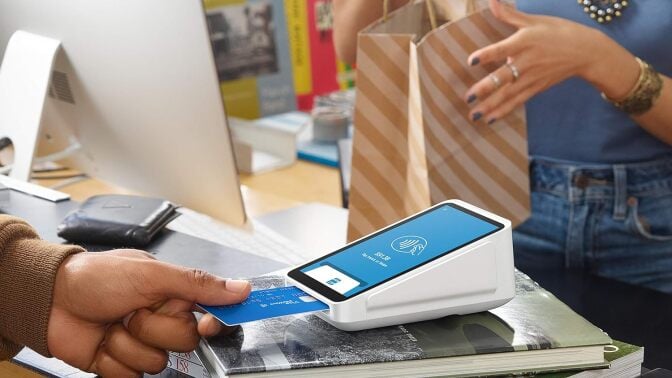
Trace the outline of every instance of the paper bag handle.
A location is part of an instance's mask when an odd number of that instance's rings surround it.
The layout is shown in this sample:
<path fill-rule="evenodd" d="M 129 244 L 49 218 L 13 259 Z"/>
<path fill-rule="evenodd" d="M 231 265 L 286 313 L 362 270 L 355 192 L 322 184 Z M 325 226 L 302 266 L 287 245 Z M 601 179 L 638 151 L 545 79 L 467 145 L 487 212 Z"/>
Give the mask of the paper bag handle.
<path fill-rule="evenodd" d="M 433 0 L 425 0 L 432 30 L 437 28 L 437 24 L 436 13 L 435 13 L 433 4 L 432 3 Z M 389 0 L 383 0 L 383 21 L 387 21 L 389 13 Z M 409 0 L 409 4 L 413 3 L 416 0 Z"/>
<path fill-rule="evenodd" d="M 438 23 L 435 8 L 433 2 L 434 0 L 425 0 L 432 31 L 438 27 Z M 389 14 L 389 0 L 384 0 L 383 5 L 383 20 L 386 21 Z M 473 12 L 476 7 L 475 0 L 466 0 L 467 13 Z M 412 4 L 415 0 L 409 0 L 408 4 Z"/>

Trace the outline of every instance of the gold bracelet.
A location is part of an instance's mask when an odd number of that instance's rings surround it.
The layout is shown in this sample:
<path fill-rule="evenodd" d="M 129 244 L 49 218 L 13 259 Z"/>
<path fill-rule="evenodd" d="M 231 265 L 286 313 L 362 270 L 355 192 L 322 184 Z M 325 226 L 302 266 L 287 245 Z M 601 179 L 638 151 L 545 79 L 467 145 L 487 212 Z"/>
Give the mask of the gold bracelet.
<path fill-rule="evenodd" d="M 629 114 L 638 115 L 646 112 L 653 107 L 662 92 L 663 80 L 653 67 L 639 58 L 636 59 L 640 67 L 640 72 L 638 80 L 634 87 L 630 91 L 622 100 L 617 100 L 609 98 L 602 92 L 603 99 L 610 102 L 619 109 Z"/>

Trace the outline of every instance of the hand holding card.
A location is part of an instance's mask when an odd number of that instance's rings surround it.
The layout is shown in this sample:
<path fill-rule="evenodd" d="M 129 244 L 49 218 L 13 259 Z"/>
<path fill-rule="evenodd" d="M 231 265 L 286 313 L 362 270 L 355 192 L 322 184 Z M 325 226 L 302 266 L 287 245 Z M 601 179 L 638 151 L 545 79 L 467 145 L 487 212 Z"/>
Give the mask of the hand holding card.
<path fill-rule="evenodd" d="M 244 323 L 278 317 L 299 314 L 303 314 L 330 309 L 328 305 L 319 301 L 296 287 L 292 286 L 261 290 L 251 292 L 247 300 L 239 304 L 220 306 L 214 306 L 198 305 L 204 310 L 211 314 L 223 323 L 230 326 L 237 325 Z"/>

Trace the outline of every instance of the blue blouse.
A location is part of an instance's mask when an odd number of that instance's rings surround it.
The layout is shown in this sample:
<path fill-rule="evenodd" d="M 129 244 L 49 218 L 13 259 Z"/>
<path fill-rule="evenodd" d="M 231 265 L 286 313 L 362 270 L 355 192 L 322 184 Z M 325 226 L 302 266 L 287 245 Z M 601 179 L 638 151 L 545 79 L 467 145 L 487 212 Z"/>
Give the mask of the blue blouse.
<path fill-rule="evenodd" d="M 655 137 L 639 126 L 629 117 L 601 98 L 599 91 L 581 78 L 571 78 L 537 95 L 526 104 L 530 155 L 577 162 L 594 163 L 625 163 L 651 160 L 672 155 L 672 147 Z M 659 72 L 672 77 L 672 0 L 629 0 L 629 5 L 621 17 L 608 24 L 599 24 L 588 16 L 576 0 L 517 0 L 517 7 L 524 12 L 562 17 L 601 30 L 635 55 L 648 62 Z M 669 125 L 672 131 L 672 119 Z"/>

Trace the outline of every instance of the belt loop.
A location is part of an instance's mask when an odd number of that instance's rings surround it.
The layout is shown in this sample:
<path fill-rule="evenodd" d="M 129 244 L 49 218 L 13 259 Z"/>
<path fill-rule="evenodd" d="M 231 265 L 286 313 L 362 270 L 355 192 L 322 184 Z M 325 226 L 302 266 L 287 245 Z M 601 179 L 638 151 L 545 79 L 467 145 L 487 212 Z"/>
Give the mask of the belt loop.
<path fill-rule="evenodd" d="M 574 201 L 576 196 L 574 185 L 575 174 L 577 170 L 578 169 L 574 166 L 570 166 L 566 171 L 567 177 L 567 194 L 568 202 L 572 205 Z"/>
<path fill-rule="evenodd" d="M 614 185 L 614 203 L 613 218 L 616 220 L 625 220 L 627 212 L 627 171 L 625 165 L 613 165 Z"/>

